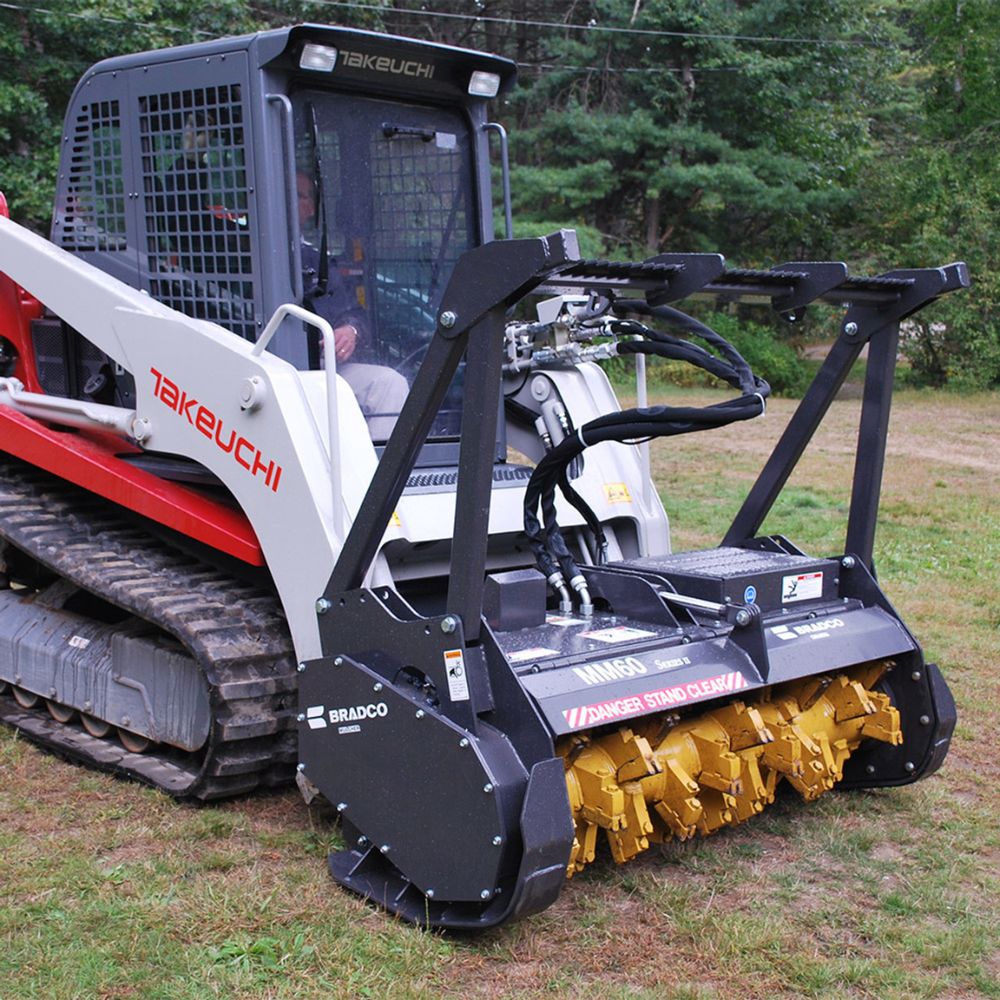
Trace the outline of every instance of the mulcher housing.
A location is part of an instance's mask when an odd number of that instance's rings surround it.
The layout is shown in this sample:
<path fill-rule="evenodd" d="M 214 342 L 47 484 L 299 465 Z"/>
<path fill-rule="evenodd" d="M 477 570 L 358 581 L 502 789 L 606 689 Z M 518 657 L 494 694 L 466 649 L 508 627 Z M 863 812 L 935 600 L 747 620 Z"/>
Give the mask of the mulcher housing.
<path fill-rule="evenodd" d="M 628 269 L 572 259 L 572 242 L 560 234 L 546 241 L 502 242 L 471 252 L 461 266 L 505 279 L 482 297 L 457 272 L 442 305 L 463 321 L 440 333 L 422 368 L 327 589 L 321 627 L 325 656 L 305 665 L 299 700 L 308 717 L 300 736 L 300 757 L 310 778 L 336 805 L 356 846 L 331 857 L 331 870 L 340 882 L 415 921 L 455 927 L 484 926 L 526 914 L 552 902 L 560 888 L 573 838 L 562 771 L 552 746 L 559 736 L 734 695 L 871 661 L 892 660 L 897 667 L 882 684 L 907 723 L 899 746 L 869 742 L 851 757 L 842 782 L 854 788 L 902 784 L 935 771 L 943 760 L 955 722 L 954 702 L 935 664 L 925 664 L 919 647 L 874 581 L 872 549 L 900 319 L 967 281 L 964 266 L 897 272 L 871 279 L 849 278 L 843 264 L 792 263 L 770 271 L 725 270 L 721 257 L 707 279 L 692 288 L 688 269 L 706 274 L 704 256 L 664 255 Z M 587 581 L 602 610 L 588 619 L 546 615 L 544 593 L 522 577 L 485 576 L 486 520 L 469 516 L 456 530 L 446 616 L 417 618 L 391 593 L 359 586 L 400 494 L 425 430 L 467 338 L 500 345 L 504 311 L 526 287 L 544 282 L 556 287 L 623 292 L 633 287 L 662 302 L 697 294 L 734 300 L 769 299 L 778 308 L 801 308 L 817 300 L 848 305 L 841 333 L 719 548 L 584 567 Z M 755 535 L 865 343 L 870 349 L 845 554 L 835 559 L 810 559 L 783 537 Z M 501 383 L 499 351 L 477 364 L 466 398 L 475 401 L 475 420 L 464 420 L 457 511 L 475 511 L 490 491 L 489 441 Z M 511 607 L 510 622 L 482 618 L 484 580 Z M 366 706 L 363 724 L 335 720 L 319 727 L 332 706 Z M 409 659 L 419 663 L 425 679 L 419 687 L 391 683 Z M 456 692 L 455 662 L 469 679 Z M 378 773 L 379 796 L 370 795 L 372 773 Z M 695 598 L 681 603 L 661 594 Z"/>
<path fill-rule="evenodd" d="M 791 262 L 766 270 L 729 269 L 719 254 L 664 254 L 635 264 L 580 259 L 571 230 L 532 240 L 493 240 L 490 188 L 488 97 L 513 81 L 513 64 L 491 56 L 352 30 L 305 26 L 100 63 L 81 82 L 69 107 L 52 245 L 0 218 L 0 718 L 64 754 L 153 784 L 181 798 L 207 799 L 291 780 L 336 807 L 348 847 L 329 858 L 336 881 L 416 923 L 453 928 L 486 927 L 542 910 L 595 854 L 599 831 L 622 862 L 661 839 L 711 832 L 760 812 L 785 780 L 809 800 L 831 788 L 906 784 L 940 767 L 956 720 L 951 693 L 875 582 L 873 548 L 900 320 L 969 281 L 963 264 L 854 278 L 840 262 Z M 840 335 L 718 548 L 672 553 L 666 517 L 633 441 L 762 415 L 768 386 L 708 330 L 721 356 L 705 361 L 743 395 L 710 411 L 619 410 L 597 358 L 629 353 L 706 354 L 635 320 L 636 315 L 702 336 L 706 330 L 667 306 L 687 300 L 758 303 L 792 317 L 817 304 L 845 309 Z M 844 552 L 815 558 L 760 527 L 864 346 L 869 354 Z M 408 393 L 399 413 L 365 413 L 334 363 L 334 320 L 304 311 L 306 222 L 296 209 L 296 185 L 304 173 L 322 209 L 318 247 L 336 252 L 338 278 L 371 324 L 368 362 L 406 378 Z M 522 299 L 544 294 L 537 324 L 508 320 Z"/>

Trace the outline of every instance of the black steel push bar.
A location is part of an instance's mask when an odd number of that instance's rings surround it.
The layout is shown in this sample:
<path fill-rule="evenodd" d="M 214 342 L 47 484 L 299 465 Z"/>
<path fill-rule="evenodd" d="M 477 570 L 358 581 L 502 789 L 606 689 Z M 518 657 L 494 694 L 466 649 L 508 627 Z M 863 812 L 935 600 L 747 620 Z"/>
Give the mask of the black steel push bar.
<path fill-rule="evenodd" d="M 653 306 L 688 298 L 770 303 L 779 313 L 795 315 L 814 301 L 848 308 L 838 337 L 725 536 L 724 545 L 746 545 L 756 534 L 866 343 L 870 344 L 845 550 L 872 568 L 872 551 L 880 491 L 900 321 L 947 292 L 969 286 L 969 276 L 964 262 L 937 268 L 893 271 L 876 277 L 851 277 L 841 262 L 789 262 L 768 270 L 728 269 L 719 254 L 662 254 L 636 264 L 579 259 L 574 232 L 564 230 L 542 239 L 496 241 L 465 253 L 457 263 L 443 297 L 436 330 L 328 584 L 327 596 L 360 588 L 462 356 L 469 356 L 464 391 L 455 520 L 447 608 L 461 620 L 466 641 L 477 641 L 482 610 L 494 446 L 502 376 L 505 311 L 532 291 L 559 293 L 584 291 L 615 295 L 642 294 Z"/>

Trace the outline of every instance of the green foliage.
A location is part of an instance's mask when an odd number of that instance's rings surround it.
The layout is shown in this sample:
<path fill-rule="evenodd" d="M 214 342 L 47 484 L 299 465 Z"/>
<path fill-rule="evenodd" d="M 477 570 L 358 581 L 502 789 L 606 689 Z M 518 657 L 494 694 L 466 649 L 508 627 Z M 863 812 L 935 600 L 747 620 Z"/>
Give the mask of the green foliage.
<path fill-rule="evenodd" d="M 583 255 L 634 258 L 668 250 L 718 250 L 742 265 L 763 266 L 790 259 L 853 258 L 866 272 L 968 259 L 975 285 L 917 317 L 903 344 L 911 377 L 922 384 L 1000 385 L 999 175 L 995 168 L 996 96 L 1000 91 L 1000 23 L 992 0 L 579 0 L 562 11 L 538 0 L 477 0 L 473 20 L 466 5 L 444 0 L 435 8 L 456 16 L 432 17 L 420 0 L 385 0 L 373 6 L 331 8 L 308 0 L 268 0 L 251 6 L 238 0 L 48 0 L 43 6 L 23 3 L 0 11 L 0 182 L 16 219 L 40 231 L 48 230 L 66 104 L 74 84 L 91 64 L 108 56 L 305 21 L 325 20 L 499 52 L 519 62 L 520 86 L 493 109 L 510 131 L 516 236 L 539 235 L 563 227 L 577 228 Z M 797 384 L 789 354 L 768 347 L 762 366 L 785 392 Z"/>
<path fill-rule="evenodd" d="M 302 958 L 307 958 L 315 952 L 315 947 L 305 944 L 305 936 L 299 933 L 287 944 L 277 938 L 268 936 L 260 937 L 253 940 L 229 940 L 217 947 L 209 948 L 209 956 L 213 962 L 233 968 L 243 973 L 249 973 L 258 977 L 278 973 L 290 963 Z"/>
<path fill-rule="evenodd" d="M 899 79 L 895 119 L 882 121 L 878 129 L 882 156 L 862 186 L 862 196 L 872 207 L 863 235 L 876 266 L 917 266 L 963 258 L 968 262 L 973 283 L 970 290 L 937 304 L 931 313 L 917 315 L 904 330 L 903 353 L 911 365 L 911 379 L 919 384 L 978 388 L 1000 385 L 1000 278 L 995 265 L 1000 256 L 1000 232 L 996 224 L 1000 207 L 1000 177 L 996 169 L 996 96 L 1000 91 L 1000 26 L 991 0 L 924 0 L 913 5 L 915 41 L 920 64 Z"/>
<path fill-rule="evenodd" d="M 731 343 L 744 358 L 755 373 L 768 381 L 774 394 L 782 396 L 800 396 L 808 385 L 810 378 L 810 370 L 789 343 L 781 338 L 774 327 L 760 323 L 741 320 L 737 316 L 726 313 L 712 313 L 704 320 L 718 333 Z"/>
<path fill-rule="evenodd" d="M 877 90 L 883 53 L 870 47 L 837 44 L 860 33 L 881 38 L 887 30 L 867 16 L 869 5 L 778 0 L 742 6 L 722 0 L 678 0 L 642 5 L 629 0 L 606 0 L 578 6 L 573 20 L 585 21 L 589 13 L 599 25 L 659 32 L 637 38 L 628 34 L 572 33 L 552 39 L 550 62 L 555 66 L 512 102 L 520 127 L 514 131 L 520 211 L 553 217 L 559 211 L 574 213 L 603 232 L 608 247 L 631 253 L 675 249 L 726 249 L 750 258 L 817 252 L 848 210 L 868 131 L 865 98 Z M 748 45 L 739 38 L 803 36 L 832 42 L 820 46 L 765 42 Z"/>

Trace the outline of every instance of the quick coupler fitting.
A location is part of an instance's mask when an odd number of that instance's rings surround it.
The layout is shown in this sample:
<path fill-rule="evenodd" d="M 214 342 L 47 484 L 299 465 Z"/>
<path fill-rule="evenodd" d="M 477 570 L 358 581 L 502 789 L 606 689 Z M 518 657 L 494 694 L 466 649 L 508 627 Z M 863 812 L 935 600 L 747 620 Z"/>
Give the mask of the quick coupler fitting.
<path fill-rule="evenodd" d="M 594 607 L 585 578 L 581 575 L 576 575 L 570 581 L 570 586 L 578 593 L 580 600 L 580 604 L 579 613 L 584 617 L 588 618 L 592 616 L 594 612 Z"/>
<path fill-rule="evenodd" d="M 557 570 L 547 577 L 547 581 L 549 585 L 554 591 L 558 593 L 560 598 L 559 607 L 560 612 L 564 614 L 571 614 L 573 611 L 573 602 L 569 591 L 566 586 L 565 579 L 561 572 Z"/>

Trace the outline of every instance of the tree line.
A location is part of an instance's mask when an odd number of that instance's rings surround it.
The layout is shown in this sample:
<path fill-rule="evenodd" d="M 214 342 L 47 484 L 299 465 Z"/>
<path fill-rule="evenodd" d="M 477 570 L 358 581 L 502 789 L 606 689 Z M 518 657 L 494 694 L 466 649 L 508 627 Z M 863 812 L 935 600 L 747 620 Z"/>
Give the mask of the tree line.
<path fill-rule="evenodd" d="M 844 259 L 860 273 L 967 259 L 975 281 L 971 291 L 950 297 L 909 329 L 905 345 L 913 376 L 924 383 L 980 387 L 1000 385 L 1000 279 L 995 273 L 1000 176 L 995 163 L 1000 109 L 1000 23 L 993 0 L 512 0 L 262 0 L 251 5 L 240 0 L 14 0 L 0 8 L 0 180 L 18 221 L 48 231 L 64 110 L 73 86 L 90 64 L 105 56 L 306 21 L 344 24 L 492 51 L 517 60 L 520 85 L 493 109 L 510 133 L 516 235 L 532 235 L 563 226 L 577 227 L 585 253 L 627 260 L 669 250 L 718 251 L 744 267 L 797 259 Z"/>

